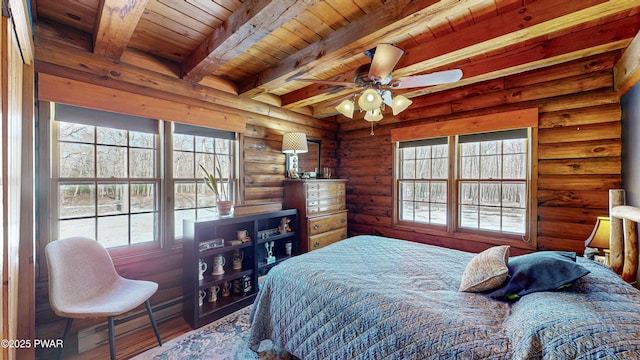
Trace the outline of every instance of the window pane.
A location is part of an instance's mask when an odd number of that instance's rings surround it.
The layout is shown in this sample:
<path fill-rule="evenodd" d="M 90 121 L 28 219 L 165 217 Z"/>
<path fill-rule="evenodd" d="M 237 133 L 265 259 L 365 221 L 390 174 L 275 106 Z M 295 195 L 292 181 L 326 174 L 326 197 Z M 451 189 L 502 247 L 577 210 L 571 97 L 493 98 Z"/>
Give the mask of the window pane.
<path fill-rule="evenodd" d="M 527 139 L 515 139 L 503 140 L 503 154 L 523 154 L 527 152 Z"/>
<path fill-rule="evenodd" d="M 131 243 L 134 244 L 146 242 L 151 242 L 156 240 L 156 237 L 154 233 L 154 229 L 158 227 L 155 224 L 157 216 L 157 213 L 144 213 L 140 214 L 131 214 Z"/>
<path fill-rule="evenodd" d="M 475 182 L 461 182 L 459 192 L 459 203 L 464 204 L 478 205 L 478 184 Z"/>
<path fill-rule="evenodd" d="M 131 131 L 129 132 L 130 142 L 130 146 L 134 147 L 147 148 L 155 148 L 155 134 L 144 133 L 140 132 Z"/>
<path fill-rule="evenodd" d="M 416 201 L 427 202 L 430 200 L 430 195 L 429 191 L 430 185 L 427 181 L 427 183 L 423 182 L 417 182 L 415 185 L 415 199 Z"/>
<path fill-rule="evenodd" d="M 413 193 L 414 195 L 414 184 L 411 182 L 400 182 L 400 189 L 401 199 L 404 200 L 413 200 L 414 198 Z"/>
<path fill-rule="evenodd" d="M 402 154 L 401 154 L 403 159 L 415 159 L 415 155 L 416 149 L 415 147 L 409 147 L 407 148 L 402 148 Z"/>
<path fill-rule="evenodd" d="M 152 149 L 146 149 L 130 148 L 130 173 L 132 178 L 151 178 L 155 177 L 155 155 L 156 151 Z"/>
<path fill-rule="evenodd" d="M 480 179 L 501 179 L 501 156 L 482 156 L 480 160 L 481 164 L 481 173 Z"/>
<path fill-rule="evenodd" d="M 214 151 L 214 140 L 215 139 L 207 137 L 197 136 L 195 138 L 196 147 L 195 145 L 195 151 L 200 152 L 213 153 Z"/>
<path fill-rule="evenodd" d="M 212 154 L 200 153 L 196 153 L 196 166 L 197 164 L 196 172 L 196 176 L 201 179 L 206 175 L 202 170 L 199 165 L 202 164 L 209 173 L 215 176 L 218 176 L 214 172 L 214 155 Z"/>
<path fill-rule="evenodd" d="M 129 241 L 129 219 L 127 215 L 117 216 L 98 217 L 98 233 L 97 240 L 106 247 L 111 247 L 128 245 Z"/>
<path fill-rule="evenodd" d="M 74 123 L 58 122 L 58 139 L 61 141 L 92 143 L 94 142 L 94 138 L 95 130 L 94 126 L 75 124 Z"/>
<path fill-rule="evenodd" d="M 446 158 L 436 158 L 438 159 L 433 159 L 432 164 L 432 178 L 437 179 L 447 179 L 449 171 L 448 172 L 449 167 L 448 166 L 449 160 Z"/>
<path fill-rule="evenodd" d="M 156 183 L 131 183 L 131 213 L 147 212 L 151 212 L 156 211 L 157 197 Z"/>
<path fill-rule="evenodd" d="M 477 229 L 478 225 L 479 215 L 477 206 L 461 205 L 460 208 L 460 212 L 459 217 L 460 227 L 467 228 Z"/>
<path fill-rule="evenodd" d="M 432 148 L 432 158 L 448 158 L 448 146 L 449 145 L 446 144 L 442 145 L 433 145 Z"/>
<path fill-rule="evenodd" d="M 219 139 L 215 139 L 215 152 L 218 154 L 231 154 L 231 141 L 229 140 Z"/>
<path fill-rule="evenodd" d="M 434 181 L 430 183 L 430 201 L 436 203 L 446 203 L 448 198 L 447 193 L 447 183 L 439 181 Z"/>
<path fill-rule="evenodd" d="M 427 159 L 431 158 L 431 146 L 422 146 L 415 148 L 416 152 L 416 158 L 421 159 Z"/>
<path fill-rule="evenodd" d="M 479 179 L 479 170 L 480 164 L 478 156 L 467 156 L 462 158 L 460 164 L 461 168 L 460 173 L 460 179 Z"/>
<path fill-rule="evenodd" d="M 404 201 L 403 200 L 402 205 L 400 212 L 400 218 L 401 220 L 412 221 L 414 220 L 414 212 L 413 205 L 414 203 L 410 201 Z"/>
<path fill-rule="evenodd" d="M 525 183 L 504 183 L 502 191 L 502 207 L 510 207 L 523 209 L 525 208 L 527 196 L 526 185 Z"/>
<path fill-rule="evenodd" d="M 190 152 L 174 151 L 174 178 L 181 178 L 194 179 L 194 153 Z"/>
<path fill-rule="evenodd" d="M 59 232 L 58 233 L 58 239 L 62 239 L 74 236 L 80 235 L 92 238 L 95 238 L 95 222 L 96 218 L 89 218 L 85 219 L 60 220 L 58 223 Z"/>
<path fill-rule="evenodd" d="M 80 144 L 76 143 L 59 143 L 60 158 L 59 159 L 59 176 L 66 178 L 73 178 L 94 177 L 94 171 L 95 167 L 94 158 L 94 149 L 93 145 Z"/>
<path fill-rule="evenodd" d="M 460 148 L 461 156 L 474 156 L 479 155 L 479 143 L 475 142 L 477 143 L 464 143 L 460 144 Z"/>
<path fill-rule="evenodd" d="M 127 153 L 126 148 L 110 146 L 97 146 L 97 177 L 102 178 L 122 178 L 126 177 L 127 171 Z"/>
<path fill-rule="evenodd" d="M 114 129 L 98 127 L 97 130 L 97 143 L 107 145 L 114 145 L 127 146 L 127 131 L 125 130 Z"/>
<path fill-rule="evenodd" d="M 430 216 L 431 214 L 430 223 L 435 224 L 442 225 L 446 225 L 447 221 L 447 209 L 446 204 L 431 203 L 431 209 Z"/>
<path fill-rule="evenodd" d="M 211 207 L 215 206 L 216 202 L 215 194 L 213 192 L 204 182 L 199 182 L 197 185 L 198 194 L 197 192 L 197 200 L 198 208 L 205 207 Z"/>
<path fill-rule="evenodd" d="M 413 179 L 416 177 L 415 172 L 415 160 L 406 160 L 402 162 L 402 178 L 405 179 Z"/>
<path fill-rule="evenodd" d="M 526 210 L 524 209 L 505 208 L 503 211 L 503 215 L 502 220 L 503 224 L 503 231 L 512 233 L 521 234 L 526 233 Z"/>
<path fill-rule="evenodd" d="M 95 216 L 95 185 L 92 183 L 82 183 L 68 184 L 59 184 L 58 201 L 58 210 L 59 218 L 63 219 L 68 218 L 73 218 L 91 216 Z"/>
<path fill-rule="evenodd" d="M 482 155 L 486 155 L 499 154 L 500 152 L 501 141 L 485 141 L 480 143 L 480 154 Z"/>
<path fill-rule="evenodd" d="M 416 161 L 416 171 L 415 178 L 422 179 L 426 179 L 431 178 L 431 160 L 429 159 L 422 159 Z"/>
<path fill-rule="evenodd" d="M 481 229 L 487 230 L 500 231 L 501 229 L 501 217 L 500 208 L 494 207 L 480 206 L 479 210 L 480 214 L 479 221 Z"/>
<path fill-rule="evenodd" d="M 480 204 L 485 205 L 500 206 L 501 204 L 500 199 L 501 201 L 500 184 L 498 183 L 493 183 L 482 182 L 480 185 Z"/>
<path fill-rule="evenodd" d="M 504 155 L 503 160 L 503 179 L 526 179 L 527 171 L 527 158 L 526 154 L 516 154 L 514 155 Z"/>
<path fill-rule="evenodd" d="M 196 186 L 195 182 L 177 182 L 174 184 L 175 204 L 175 209 L 191 209 L 196 207 Z"/>
<path fill-rule="evenodd" d="M 173 146 L 174 150 L 191 151 L 193 151 L 194 147 L 193 143 L 194 141 L 194 136 L 191 135 L 175 134 L 173 136 Z"/>
<path fill-rule="evenodd" d="M 111 184 L 100 183 L 98 186 L 98 215 L 104 215 L 123 214 L 128 213 L 129 209 L 128 202 L 128 184 L 119 184 L 109 183 Z"/>

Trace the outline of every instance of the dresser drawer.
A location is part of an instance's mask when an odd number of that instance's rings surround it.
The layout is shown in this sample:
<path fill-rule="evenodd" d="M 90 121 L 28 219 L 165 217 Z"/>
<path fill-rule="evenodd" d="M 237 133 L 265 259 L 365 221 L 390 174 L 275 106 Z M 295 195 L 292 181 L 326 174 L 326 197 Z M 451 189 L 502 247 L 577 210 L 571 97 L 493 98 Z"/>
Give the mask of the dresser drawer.
<path fill-rule="evenodd" d="M 309 236 L 312 236 L 347 226 L 347 214 L 346 212 L 347 211 L 325 216 L 321 216 L 309 219 L 308 224 L 308 230 Z"/>
<path fill-rule="evenodd" d="M 331 244 L 344 239 L 347 237 L 347 227 L 334 230 L 324 233 L 310 237 L 309 242 L 309 251 L 315 250 Z"/>

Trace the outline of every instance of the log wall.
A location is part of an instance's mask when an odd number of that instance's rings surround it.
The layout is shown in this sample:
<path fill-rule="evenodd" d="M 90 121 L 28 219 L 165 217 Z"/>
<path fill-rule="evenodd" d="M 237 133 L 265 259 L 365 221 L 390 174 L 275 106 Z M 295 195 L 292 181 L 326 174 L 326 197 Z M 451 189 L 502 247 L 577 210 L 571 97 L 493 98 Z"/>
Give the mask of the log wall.
<path fill-rule="evenodd" d="M 412 106 L 396 117 L 386 114 L 382 121 L 375 125 L 375 135 L 371 137 L 369 124 L 360 117 L 352 120 L 339 116 L 338 176 L 347 178 L 347 206 L 349 210 L 349 234 L 376 234 L 473 251 L 479 251 L 489 246 L 488 242 L 453 239 L 394 227 L 392 218 L 393 158 L 390 131 L 395 128 L 489 114 L 524 108 L 539 108 L 537 154 L 537 225 L 537 250 L 552 249 L 582 252 L 585 240 L 591 232 L 597 216 L 608 214 L 608 189 L 621 187 L 621 122 L 620 95 L 614 91 L 612 69 L 621 53 L 613 52 L 552 67 L 416 98 Z"/>
<path fill-rule="evenodd" d="M 240 142 L 241 203 L 251 203 L 271 201 L 282 202 L 286 157 L 281 151 L 282 135 L 288 131 L 304 131 L 310 139 L 321 140 L 321 165 L 336 169 L 336 125 L 285 110 L 272 110 L 273 117 L 266 115 L 260 107 L 242 112 L 230 107 L 224 109 L 226 113 L 232 114 L 231 121 L 239 116 L 245 124 Z M 145 89 L 72 69 L 55 67 L 43 63 L 38 65 L 40 85 L 45 88 L 44 82 L 63 80 L 64 86 L 59 86 L 56 92 L 46 94 L 46 100 L 55 100 L 47 97 L 55 96 L 57 101 L 100 109 L 99 99 L 104 96 L 113 97 L 114 93 L 129 93 L 119 105 L 122 112 L 142 116 L 154 117 L 152 112 L 145 114 L 143 109 L 173 102 L 175 107 L 197 107 L 214 112 L 219 111 L 220 105 L 215 104 L 217 91 L 203 87 L 198 91 L 180 96 L 173 95 L 185 85 L 175 80 L 162 89 Z M 180 298 L 182 294 L 182 249 L 179 243 L 171 245 L 171 241 L 165 241 L 170 246 L 141 254 L 134 253 L 112 254 L 118 273 L 128 278 L 154 281 L 159 284 L 159 290 L 150 300 L 155 305 Z M 60 338 L 64 332 L 65 321 L 54 314 L 49 305 L 46 263 L 43 255 L 44 241 L 38 238 L 38 268 L 36 279 L 36 338 L 51 339 Z M 71 349 L 77 348 L 77 331 L 107 320 L 105 319 L 79 319 L 74 321 L 71 335 L 65 347 Z M 37 357 L 48 357 L 57 349 L 38 349 Z M 144 106 L 137 106 L 136 98 L 144 95 Z M 90 91 L 78 91 L 85 86 L 92 86 Z M 40 154 L 47 162 L 50 154 Z M 145 310 L 143 306 L 135 311 Z M 203 96 L 209 92 L 214 95 Z M 92 96 L 83 96 L 88 92 Z M 192 122 L 197 125 L 199 120 Z M 65 91 L 65 87 L 72 90 Z"/>

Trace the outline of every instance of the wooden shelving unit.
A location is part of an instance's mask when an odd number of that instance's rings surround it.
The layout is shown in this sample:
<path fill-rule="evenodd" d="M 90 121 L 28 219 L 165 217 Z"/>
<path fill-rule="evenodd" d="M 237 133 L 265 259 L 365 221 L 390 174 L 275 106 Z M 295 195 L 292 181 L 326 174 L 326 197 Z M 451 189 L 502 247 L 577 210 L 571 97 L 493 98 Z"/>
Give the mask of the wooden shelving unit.
<path fill-rule="evenodd" d="M 292 209 L 249 215 L 213 218 L 196 220 L 184 220 L 183 269 L 183 292 L 184 298 L 183 315 L 186 321 L 194 328 L 198 328 L 253 303 L 258 290 L 258 277 L 266 274 L 272 267 L 285 260 L 300 253 L 301 249 L 298 228 L 298 214 L 296 209 Z M 224 273 L 219 275 L 212 275 L 214 257 L 221 256 L 225 258 Z M 224 246 L 201 250 L 200 245 L 214 239 L 224 239 Z M 241 250 L 243 254 L 242 268 L 237 270 L 233 269 L 233 253 Z M 232 240 L 237 240 L 237 231 L 246 230 L 250 240 L 237 244 L 232 244 Z M 284 217 L 291 219 L 289 225 L 292 231 L 280 233 L 278 228 Z M 208 302 L 209 290 L 215 286 L 221 287 L 215 302 Z M 207 264 L 203 279 L 199 281 L 200 269 L 200 260 Z M 267 263 L 267 250 L 266 243 L 271 248 L 274 261 Z M 230 285 L 229 296 L 222 296 L 222 288 L 225 283 Z M 201 291 L 207 292 L 201 306 L 199 300 Z M 291 243 L 291 255 L 286 254 L 286 243 Z"/>

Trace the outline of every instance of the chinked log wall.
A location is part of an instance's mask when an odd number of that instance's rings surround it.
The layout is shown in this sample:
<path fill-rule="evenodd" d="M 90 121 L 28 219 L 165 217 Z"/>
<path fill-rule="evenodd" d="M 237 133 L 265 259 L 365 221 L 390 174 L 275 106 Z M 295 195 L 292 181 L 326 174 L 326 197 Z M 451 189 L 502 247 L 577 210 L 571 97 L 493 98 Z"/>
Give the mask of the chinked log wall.
<path fill-rule="evenodd" d="M 618 51 L 568 63 L 426 96 L 414 100 L 413 105 L 398 117 L 387 115 L 375 127 L 375 136 L 370 136 L 369 124 L 362 119 L 354 120 L 339 118 L 341 125 L 338 137 L 339 176 L 349 179 L 347 186 L 347 206 L 349 210 L 349 234 L 377 234 L 474 251 L 485 249 L 489 244 L 434 237 L 423 233 L 397 229 L 392 226 L 392 148 L 389 131 L 394 128 L 475 116 L 525 108 L 539 108 L 537 211 L 537 249 L 575 250 L 580 253 L 584 248 L 584 241 L 591 232 L 597 215 L 608 215 L 608 190 L 621 187 L 621 123 L 620 94 L 613 91 L 612 68 L 621 55 Z"/>

